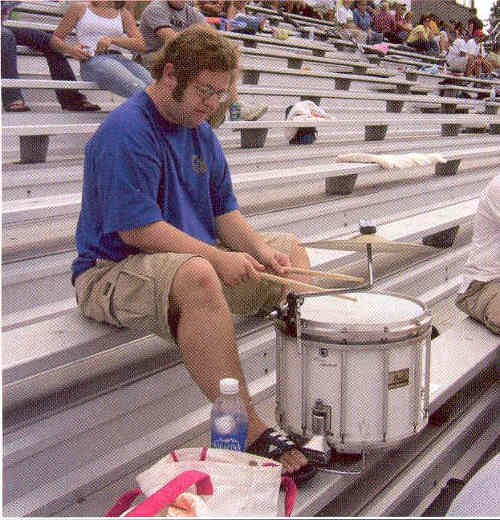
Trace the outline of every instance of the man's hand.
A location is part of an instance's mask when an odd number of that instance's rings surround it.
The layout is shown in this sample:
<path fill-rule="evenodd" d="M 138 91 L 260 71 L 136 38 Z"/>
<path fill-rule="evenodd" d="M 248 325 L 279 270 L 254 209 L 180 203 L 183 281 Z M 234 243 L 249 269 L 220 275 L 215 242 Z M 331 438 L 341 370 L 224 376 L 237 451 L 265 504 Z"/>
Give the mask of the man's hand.
<path fill-rule="evenodd" d="M 259 280 L 258 271 L 263 271 L 265 267 L 249 254 L 241 252 L 220 252 L 212 264 L 217 273 L 224 283 L 230 287 L 233 287 L 240 283 L 245 282 L 251 279 L 255 280 Z"/>
<path fill-rule="evenodd" d="M 257 252 L 256 257 L 257 260 L 266 267 L 270 268 L 278 274 L 282 275 L 286 273 L 285 272 L 284 267 L 290 267 L 291 263 L 289 257 L 285 254 L 266 244 L 262 245 Z"/>

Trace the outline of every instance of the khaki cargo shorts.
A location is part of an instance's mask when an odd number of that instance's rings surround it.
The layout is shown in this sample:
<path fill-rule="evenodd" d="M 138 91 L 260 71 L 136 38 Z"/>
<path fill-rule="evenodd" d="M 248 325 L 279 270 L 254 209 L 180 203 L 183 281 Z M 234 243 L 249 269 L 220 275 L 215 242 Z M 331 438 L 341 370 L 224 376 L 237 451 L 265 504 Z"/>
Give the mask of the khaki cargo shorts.
<path fill-rule="evenodd" d="M 166 339 L 172 339 L 171 327 L 168 322 L 169 298 L 171 285 L 180 266 L 188 260 L 196 256 L 192 254 L 164 253 L 145 254 L 141 253 L 117 262 L 101 259 L 97 260 L 96 266 L 87 270 L 76 279 L 75 285 L 76 297 L 81 313 L 85 316 L 100 322 L 147 332 L 153 332 Z M 232 314 L 248 316 L 261 312 L 267 313 L 280 302 L 282 295 L 282 286 L 265 281 L 255 281 L 251 280 L 231 288 L 223 284 L 223 290 Z M 262 233 L 267 244 L 288 255 L 297 240 L 292 234 L 280 234 Z"/>
<path fill-rule="evenodd" d="M 456 304 L 458 308 L 473 318 L 482 323 L 495 334 L 500 335 L 500 280 L 495 280 L 487 283 L 476 281 L 471 282 L 465 293 L 457 295 Z"/>

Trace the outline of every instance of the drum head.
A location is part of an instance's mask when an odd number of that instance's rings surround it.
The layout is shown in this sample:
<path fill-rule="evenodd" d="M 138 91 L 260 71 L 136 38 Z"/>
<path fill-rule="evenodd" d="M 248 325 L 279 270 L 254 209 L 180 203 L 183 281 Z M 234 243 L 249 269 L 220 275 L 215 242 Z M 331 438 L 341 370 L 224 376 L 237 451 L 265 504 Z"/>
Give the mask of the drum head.
<path fill-rule="evenodd" d="M 316 332 L 324 333 L 330 330 L 334 335 L 340 331 L 342 335 L 338 342 L 346 342 L 345 332 L 373 332 L 375 343 L 381 335 L 397 340 L 417 334 L 409 332 L 412 327 L 416 329 L 421 328 L 417 321 L 423 319 L 426 326 L 430 324 L 430 315 L 423 304 L 417 300 L 391 293 L 355 292 L 348 295 L 355 297 L 358 301 L 353 301 L 336 298 L 331 295 L 306 297 L 300 310 L 303 326 L 303 334 L 312 335 Z M 400 333 L 391 333 L 397 329 Z M 354 342 L 359 341 L 358 337 Z"/>

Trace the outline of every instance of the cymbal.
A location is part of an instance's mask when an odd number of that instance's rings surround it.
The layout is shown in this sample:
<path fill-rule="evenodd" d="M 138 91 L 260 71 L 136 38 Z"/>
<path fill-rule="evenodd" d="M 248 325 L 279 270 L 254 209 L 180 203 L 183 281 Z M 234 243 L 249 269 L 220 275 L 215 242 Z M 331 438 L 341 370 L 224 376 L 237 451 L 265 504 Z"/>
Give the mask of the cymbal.
<path fill-rule="evenodd" d="M 367 243 L 371 243 L 373 252 L 402 253 L 426 253 L 435 251 L 435 248 L 417 243 L 390 241 L 374 234 L 368 234 L 366 235 L 360 235 L 351 239 L 325 240 L 313 242 L 300 243 L 304 247 L 308 247 L 312 248 L 338 250 L 365 252 Z"/>

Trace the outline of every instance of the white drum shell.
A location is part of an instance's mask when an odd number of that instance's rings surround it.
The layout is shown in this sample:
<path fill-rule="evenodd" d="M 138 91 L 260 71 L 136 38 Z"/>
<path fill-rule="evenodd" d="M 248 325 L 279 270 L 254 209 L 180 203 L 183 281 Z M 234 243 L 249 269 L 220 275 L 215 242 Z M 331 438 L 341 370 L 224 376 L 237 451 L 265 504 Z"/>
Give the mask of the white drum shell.
<path fill-rule="evenodd" d="M 331 416 L 327 425 L 329 442 L 339 451 L 359 452 L 366 448 L 388 446 L 398 442 L 420 431 L 427 423 L 429 350 L 431 326 L 429 313 L 418 300 L 410 300 L 420 307 L 417 316 L 381 327 L 376 324 L 363 324 L 333 325 L 329 327 L 323 322 L 301 319 L 302 330 L 300 343 L 277 325 L 278 364 L 278 408 L 282 428 L 298 435 L 303 435 L 302 400 L 305 406 L 306 438 L 312 435 L 311 412 L 318 398 L 331 409 Z M 409 299 L 395 295 L 384 295 L 392 298 Z M 304 373 L 304 394 L 302 388 L 302 369 Z"/>

